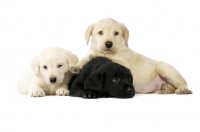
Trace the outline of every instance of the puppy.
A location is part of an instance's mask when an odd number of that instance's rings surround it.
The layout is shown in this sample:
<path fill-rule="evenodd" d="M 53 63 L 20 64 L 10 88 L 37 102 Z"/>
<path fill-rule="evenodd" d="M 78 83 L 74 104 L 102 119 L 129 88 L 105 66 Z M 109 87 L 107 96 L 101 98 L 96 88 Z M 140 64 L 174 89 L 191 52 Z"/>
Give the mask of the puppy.
<path fill-rule="evenodd" d="M 46 95 L 59 95 L 63 96 L 65 95 L 69 95 L 68 84 L 70 80 L 73 75 L 69 70 L 69 66 L 74 65 L 78 62 L 78 60 L 77 56 L 70 52 L 61 48 L 56 47 L 50 48 L 49 48 L 45 50 L 40 54 L 33 59 L 32 62 L 32 71 L 31 68 L 26 71 L 23 73 L 18 81 L 18 89 L 20 93 L 24 94 L 28 94 L 29 96 L 36 97 L 42 97 Z"/>
<path fill-rule="evenodd" d="M 134 96 L 135 95 L 135 91 L 133 85 L 133 79 L 131 73 L 129 69 L 119 64 L 115 63 L 108 59 L 104 57 L 93 57 L 88 63 L 84 65 L 80 75 L 76 75 L 75 80 L 72 79 L 73 82 L 70 88 L 70 95 L 73 96 L 87 98 L 111 97 L 124 98 L 130 98 Z"/>
<path fill-rule="evenodd" d="M 89 54 L 94 54 L 98 56 L 104 56 L 109 58 L 113 61 L 118 63 L 130 69 L 134 79 L 133 85 L 134 85 L 136 93 L 158 93 L 163 94 L 167 93 L 186 94 L 191 94 L 193 91 L 189 90 L 187 84 L 185 80 L 182 76 L 174 67 L 167 63 L 155 60 L 154 60 L 136 52 L 129 48 L 128 49 L 128 44 L 129 32 L 125 25 L 114 20 L 110 18 L 106 18 L 108 19 L 103 19 L 96 23 L 90 25 L 86 31 L 85 36 L 86 43 L 88 43 L 91 35 L 92 36 L 91 43 L 91 47 L 87 55 L 74 66 L 71 67 L 71 72 L 75 73 L 79 72 L 83 66 L 89 59 Z"/>

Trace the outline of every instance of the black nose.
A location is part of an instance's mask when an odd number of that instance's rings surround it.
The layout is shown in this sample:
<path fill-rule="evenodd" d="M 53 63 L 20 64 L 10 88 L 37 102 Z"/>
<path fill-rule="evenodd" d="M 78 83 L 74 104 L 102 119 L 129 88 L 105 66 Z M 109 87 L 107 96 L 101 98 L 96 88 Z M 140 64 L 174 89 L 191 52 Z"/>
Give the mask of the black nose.
<path fill-rule="evenodd" d="M 112 42 L 108 41 L 106 41 L 105 44 L 106 48 L 111 48 L 112 46 Z"/>
<path fill-rule="evenodd" d="M 133 89 L 131 88 L 127 88 L 127 93 L 132 93 L 133 91 Z"/>
<path fill-rule="evenodd" d="M 56 78 L 50 78 L 50 82 L 53 83 L 57 82 L 56 81 Z"/>

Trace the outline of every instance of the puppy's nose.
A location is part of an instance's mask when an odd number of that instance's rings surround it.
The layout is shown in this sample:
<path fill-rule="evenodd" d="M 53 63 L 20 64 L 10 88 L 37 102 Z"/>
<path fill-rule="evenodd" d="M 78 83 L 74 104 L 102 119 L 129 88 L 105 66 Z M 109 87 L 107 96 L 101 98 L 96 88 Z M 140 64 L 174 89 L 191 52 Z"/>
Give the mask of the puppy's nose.
<path fill-rule="evenodd" d="M 56 78 L 50 78 L 50 82 L 53 83 L 57 82 L 56 81 Z"/>
<path fill-rule="evenodd" d="M 133 91 L 133 89 L 129 87 L 127 89 L 127 93 L 132 93 Z"/>
<path fill-rule="evenodd" d="M 112 42 L 108 41 L 106 41 L 105 44 L 106 48 L 111 48 L 112 46 Z"/>

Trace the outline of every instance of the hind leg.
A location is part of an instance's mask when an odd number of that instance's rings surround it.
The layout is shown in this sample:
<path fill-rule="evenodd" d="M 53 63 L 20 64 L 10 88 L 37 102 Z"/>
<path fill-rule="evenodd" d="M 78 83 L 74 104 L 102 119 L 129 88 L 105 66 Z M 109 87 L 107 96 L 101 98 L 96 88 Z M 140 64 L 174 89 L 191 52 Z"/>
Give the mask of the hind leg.
<path fill-rule="evenodd" d="M 164 83 L 162 84 L 158 87 L 158 90 L 154 93 L 161 94 L 170 94 L 175 93 L 175 88 L 169 84 Z"/>
<path fill-rule="evenodd" d="M 164 62 L 159 62 L 156 66 L 156 70 L 159 75 L 163 78 L 166 79 L 166 80 L 169 84 L 175 88 L 175 93 L 178 94 L 192 94 L 192 91 L 190 90 L 188 90 L 188 88 L 187 84 L 185 80 L 179 72 L 172 66 Z"/>

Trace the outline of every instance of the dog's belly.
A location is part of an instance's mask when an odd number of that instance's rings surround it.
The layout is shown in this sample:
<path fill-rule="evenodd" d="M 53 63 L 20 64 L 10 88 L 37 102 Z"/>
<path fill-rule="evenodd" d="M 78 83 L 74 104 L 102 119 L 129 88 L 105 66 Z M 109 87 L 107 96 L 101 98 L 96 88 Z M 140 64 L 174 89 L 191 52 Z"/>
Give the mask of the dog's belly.
<path fill-rule="evenodd" d="M 141 87 L 136 87 L 138 86 L 135 87 L 136 93 L 144 94 L 149 93 L 156 92 L 154 91 L 158 90 L 159 85 L 164 84 L 162 83 L 167 83 L 165 80 L 158 75 L 155 75 L 157 76 L 146 85 Z"/>

